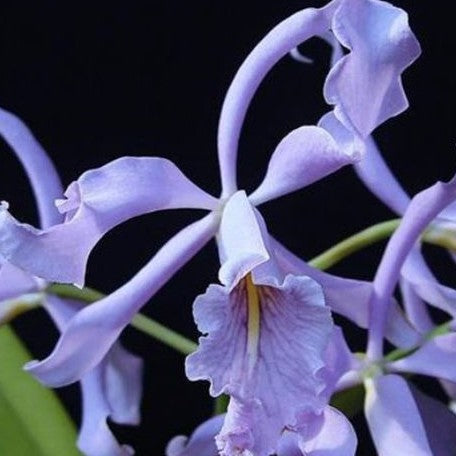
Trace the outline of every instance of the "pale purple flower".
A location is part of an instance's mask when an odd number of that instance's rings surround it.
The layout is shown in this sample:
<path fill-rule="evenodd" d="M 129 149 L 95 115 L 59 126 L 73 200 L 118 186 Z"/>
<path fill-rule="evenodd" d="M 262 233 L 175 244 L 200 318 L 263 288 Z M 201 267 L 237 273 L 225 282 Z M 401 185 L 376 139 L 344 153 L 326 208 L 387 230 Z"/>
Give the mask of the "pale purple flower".
<path fill-rule="evenodd" d="M 408 317 L 418 330 L 427 331 L 432 324 L 426 309 L 420 301 L 421 300 L 448 313 L 452 318 L 456 318 L 456 290 L 440 284 L 425 261 L 421 252 L 421 247 L 418 242 L 410 251 L 401 271 L 401 288 L 405 297 L 404 301 Z M 385 204 L 393 211 L 400 215 L 404 214 L 410 202 L 410 198 L 389 168 L 382 156 L 373 138 L 369 137 L 364 140 L 365 154 L 362 160 L 358 161 L 354 166 L 357 173 L 365 185 Z M 348 151 L 352 150 L 356 138 L 330 113 L 322 118 L 319 125 L 329 131 L 341 147 Z M 453 202 L 432 220 L 430 225 L 434 236 L 454 236 L 456 221 L 455 205 Z"/>
<path fill-rule="evenodd" d="M 423 230 L 443 209 L 456 200 L 456 177 L 448 183 L 439 183 L 420 193 L 413 198 L 406 211 L 402 222 L 389 242 L 373 283 L 374 292 L 372 296 L 368 347 L 366 365 L 369 373 L 365 380 L 366 394 L 365 412 L 377 451 L 380 456 L 402 454 L 451 456 L 456 446 L 456 417 L 442 404 L 429 400 L 418 393 L 414 395 L 407 382 L 393 372 L 419 373 L 445 379 L 454 382 L 456 378 L 456 370 L 452 368 L 455 359 L 456 349 L 454 334 L 442 335 L 427 341 L 422 340 L 422 346 L 408 356 L 395 362 L 381 363 L 383 338 L 388 306 L 395 287 L 398 283 L 403 265 Z M 436 422 L 445 423 L 445 429 L 440 431 L 442 437 L 434 435 Z"/>
<path fill-rule="evenodd" d="M 142 392 L 142 360 L 126 351 L 120 344 L 116 343 L 98 365 L 84 375 L 81 379 L 82 403 L 82 420 L 77 445 L 86 456 L 126 456 L 134 454 L 133 449 L 126 445 L 119 445 L 112 434 L 106 422 L 108 418 L 119 424 L 138 424 L 140 419 L 139 408 Z M 10 113 L 0 109 L 0 132 L 22 163 L 31 182 L 37 203 L 41 224 L 46 228 L 62 221 L 62 217 L 55 208 L 54 199 L 62 195 L 61 184 L 52 162 L 24 124 L 16 117 Z M 0 322 L 14 315 L 16 308 L 25 305 L 29 299 L 36 306 L 38 302 L 42 305 L 59 329 L 63 331 L 71 318 L 83 307 L 82 303 L 58 298 L 46 294 L 44 290 L 46 282 L 22 270 L 2 259 L 0 266 Z"/>
<path fill-rule="evenodd" d="M 284 428 L 292 429 L 304 436 L 314 424 L 315 417 L 321 414 L 339 377 L 349 367 L 343 363 L 341 343 L 331 346 L 334 331 L 330 313 L 319 285 L 308 276 L 320 273 L 308 267 L 307 274 L 294 276 L 276 262 L 270 236 L 259 213 L 243 191 L 236 192 L 226 201 L 219 202 L 192 184 L 167 160 L 156 158 L 124 158 L 85 174 L 72 185 L 60 207 L 68 211 L 67 222 L 40 233 L 16 222 L 4 211 L 3 233 L 16 242 L 22 235 L 29 253 L 40 254 L 43 240 L 54 249 L 43 253 L 39 267 L 53 275 L 74 273 L 79 278 L 78 268 L 83 271 L 91 246 L 109 228 L 143 210 L 150 211 L 157 207 L 212 207 L 213 211 L 206 217 L 183 230 L 166 244 L 132 280 L 109 296 L 79 312 L 68 324 L 53 354 L 43 362 L 29 364 L 26 368 L 45 383 L 57 386 L 78 380 L 101 361 L 135 313 L 164 282 L 217 232 L 222 267 L 218 274 L 223 286 L 214 285 L 195 304 L 195 313 L 200 330 L 211 333 L 202 341 L 200 350 L 188 358 L 187 371 L 190 378 L 208 378 L 212 381 L 211 394 L 229 393 L 232 398 L 225 423 L 218 440 L 222 454 L 253 450 L 260 455 L 273 454 Z M 339 150 L 328 133 L 316 127 L 303 127 L 292 132 L 281 142 L 272 156 L 264 181 L 254 193 L 258 199 L 267 200 L 298 189 L 302 185 L 309 184 L 355 159 Z M 362 295 L 367 310 L 367 283 L 347 281 L 352 293 Z M 327 367 L 325 359 L 336 348 L 340 365 Z M 339 308 L 349 307 L 342 295 L 333 297 Z M 333 278 L 333 282 L 343 289 L 344 279 Z M 227 352 L 221 361 L 219 354 L 220 343 Z M 64 271 L 65 261 L 72 261 L 72 265 Z M 248 297 L 248 285 L 255 297 Z M 163 185 L 158 193 L 154 184 Z M 136 186 L 128 185 L 134 177 Z M 279 366 L 282 371 L 276 372 L 274 366 Z"/>
<path fill-rule="evenodd" d="M 187 359 L 187 374 L 194 379 L 210 379 L 212 394 L 229 393 L 232 400 L 216 443 L 222 455 L 251 454 L 266 456 L 276 451 L 284 429 L 297 433 L 299 448 L 311 443 L 323 426 L 326 403 L 339 376 L 349 367 L 342 349 L 337 368 L 327 365 L 326 359 L 342 347 L 334 345 L 335 332 L 329 307 L 363 326 L 367 325 L 371 285 L 362 282 L 347 281 L 319 272 L 296 260 L 284 247 L 270 237 L 256 206 L 311 184 L 347 164 L 353 164 L 360 158 L 359 151 L 340 148 L 331 135 L 320 127 L 300 127 L 286 136 L 273 154 L 264 180 L 249 197 L 236 186 L 236 159 L 239 134 L 249 103 L 265 75 L 279 59 L 308 38 L 330 33 L 351 52 L 336 63 L 326 81 L 325 92 L 328 103 L 335 105 L 335 115 L 355 136 L 365 137 L 380 123 L 407 108 L 399 74 L 419 55 L 419 46 L 408 26 L 406 13 L 378 0 L 335 0 L 324 8 L 303 10 L 281 23 L 262 40 L 242 65 L 227 94 L 220 118 L 218 148 L 222 185 L 222 197 L 216 200 L 186 178 L 173 163 L 161 158 L 122 158 L 98 169 L 86 172 L 68 188 L 58 206 L 66 221 L 42 231 L 17 222 L 4 207 L 0 209 L 0 252 L 6 261 L 47 280 L 83 284 L 87 259 L 92 248 L 105 233 L 123 221 L 141 214 L 158 210 L 180 208 L 199 208 L 211 211 L 209 215 L 187 227 L 166 243 L 140 272 L 111 295 L 80 311 L 68 322 L 54 351 L 45 361 L 28 364 L 27 369 L 45 383 L 55 386 L 67 384 L 80 379 L 103 361 L 126 325 L 151 296 L 184 264 L 216 234 L 222 264 L 219 275 L 222 286 L 214 285 L 195 304 L 195 315 L 203 336 L 199 350 Z M 414 338 L 402 318 L 390 318 L 392 339 Z M 351 443 L 340 454 L 353 454 Z"/>

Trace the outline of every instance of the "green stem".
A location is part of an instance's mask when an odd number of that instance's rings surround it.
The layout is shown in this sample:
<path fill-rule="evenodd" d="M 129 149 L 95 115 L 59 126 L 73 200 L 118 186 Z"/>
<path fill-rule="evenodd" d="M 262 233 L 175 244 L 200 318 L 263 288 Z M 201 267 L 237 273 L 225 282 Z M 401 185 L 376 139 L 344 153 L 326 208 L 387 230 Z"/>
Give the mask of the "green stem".
<path fill-rule="evenodd" d="M 153 337 L 157 340 L 175 349 L 179 352 L 185 355 L 188 355 L 197 350 L 197 344 L 178 333 L 150 318 L 140 313 L 139 313 L 132 319 L 131 326 Z"/>
<path fill-rule="evenodd" d="M 319 269 L 324 270 L 328 269 L 352 254 L 364 248 L 390 237 L 399 226 L 402 219 L 398 218 L 376 224 L 354 234 L 331 247 L 308 262 L 310 265 Z M 456 250 L 456 236 L 448 230 L 443 230 L 437 227 L 431 225 L 422 235 L 422 240 L 428 243 L 442 247 L 451 250 Z"/>
<path fill-rule="evenodd" d="M 400 224 L 401 219 L 392 219 L 394 220 L 385 221 L 369 227 L 351 236 L 336 244 L 327 250 L 312 259 L 309 263 L 312 266 L 324 270 L 328 269 L 348 256 L 362 249 L 375 243 L 390 237 Z"/>
<path fill-rule="evenodd" d="M 175 349 L 186 356 L 196 350 L 197 344 L 178 333 L 150 318 L 144 315 L 139 313 L 132 319 L 131 326 L 143 332 L 157 340 Z M 65 298 L 73 299 L 88 303 L 92 303 L 103 298 L 105 295 L 98 291 L 87 287 L 87 288 L 80 289 L 71 285 L 61 284 L 52 284 L 47 287 L 46 292 Z"/>

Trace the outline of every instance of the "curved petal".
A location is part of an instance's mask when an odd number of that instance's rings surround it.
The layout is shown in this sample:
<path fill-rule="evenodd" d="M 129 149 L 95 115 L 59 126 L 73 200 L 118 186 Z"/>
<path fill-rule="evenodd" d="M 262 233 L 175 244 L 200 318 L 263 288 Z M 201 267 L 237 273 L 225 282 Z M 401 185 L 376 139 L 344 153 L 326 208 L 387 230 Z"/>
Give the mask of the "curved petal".
<path fill-rule="evenodd" d="M 377 271 L 373 283 L 374 291 L 370 305 L 369 328 L 370 335 L 367 354 L 370 359 L 377 359 L 382 356 L 383 346 L 383 338 L 390 310 L 390 305 L 393 293 L 400 279 L 401 270 L 414 248 L 422 233 L 433 219 L 449 204 L 456 200 L 456 176 L 450 182 L 438 182 L 415 196 L 409 205 L 402 221 L 388 243 Z"/>
<path fill-rule="evenodd" d="M 18 223 L 4 208 L 0 210 L 0 252 L 10 262 L 33 274 L 51 281 L 83 284 L 87 260 L 91 250 L 104 234 L 117 225 L 133 217 L 149 212 L 166 209 L 185 208 L 215 209 L 219 201 L 204 192 L 186 178 L 174 164 L 168 160 L 154 157 L 125 157 L 114 161 L 100 168 L 86 172 L 75 182 L 70 185 L 65 194 L 67 199 L 59 202 L 59 209 L 68 215 L 66 222 L 44 231 L 36 230 L 27 225 Z"/>
<path fill-rule="evenodd" d="M 324 421 L 320 432 L 313 438 L 302 445 L 305 456 L 354 456 L 357 445 L 357 437 L 352 425 L 342 413 L 336 409 L 328 406 L 324 412 Z"/>
<path fill-rule="evenodd" d="M 63 218 L 58 212 L 55 206 L 54 201 L 62 196 L 63 190 L 59 177 L 52 162 L 49 157 L 28 128 L 18 117 L 7 111 L 0 109 L 0 135 L 4 138 L 23 165 L 31 184 L 37 204 L 40 218 L 41 226 L 45 228 L 61 222 Z"/>
<path fill-rule="evenodd" d="M 362 328 L 368 328 L 369 312 L 369 303 L 373 292 L 372 283 L 368 282 L 338 277 L 313 268 L 292 253 L 276 240 L 271 237 L 270 240 L 276 260 L 285 272 L 300 275 L 306 275 L 317 281 L 322 287 L 327 305 L 335 312 L 349 319 Z M 395 345 L 401 347 L 409 347 L 414 345 L 420 340 L 420 336 L 404 317 L 396 303 L 390 307 L 390 313 L 387 323 L 386 337 Z"/>
<path fill-rule="evenodd" d="M 403 279 L 400 280 L 400 285 L 402 300 L 407 317 L 414 327 L 422 334 L 424 334 L 432 330 L 434 326 L 427 307 L 423 300 L 419 297 L 410 283 Z"/>
<path fill-rule="evenodd" d="M 369 190 L 394 212 L 398 214 L 404 213 L 410 201 L 410 198 L 391 171 L 382 156 L 372 136 L 369 136 L 362 141 L 342 124 L 332 112 L 323 116 L 320 120 L 318 125 L 328 131 L 333 137 L 342 149 L 350 153 L 358 150 L 363 152 L 363 158 L 354 164 L 355 170 L 359 177 Z"/>
<path fill-rule="evenodd" d="M 410 198 L 392 172 L 383 158 L 373 137 L 370 136 L 365 139 L 366 151 L 365 158 L 355 164 L 355 170 L 360 178 L 369 190 L 394 212 L 400 215 L 404 214 L 407 207 L 410 202 Z"/>
<path fill-rule="evenodd" d="M 210 392 L 213 397 L 226 392 L 231 398 L 224 426 L 216 440 L 221 454 L 229 455 L 235 448 L 263 456 L 275 453 L 281 432 L 285 427 L 298 430 L 309 425 L 309 417 L 322 411 L 326 401 L 322 394 L 325 390 L 326 378 L 321 374 L 325 363 L 325 354 L 333 329 L 329 308 L 325 306 L 320 286 L 309 277 L 295 277 L 290 275 L 277 287 L 275 278 L 260 284 L 244 280 L 230 292 L 226 287 L 211 285 L 205 294 L 197 298 L 194 305 L 194 315 L 199 329 L 205 336 L 200 338 L 200 348 L 186 359 L 186 373 L 190 380 L 208 379 L 211 383 Z M 258 309 L 254 310 L 252 300 L 256 301 Z M 251 325 L 254 318 L 258 318 L 257 325 Z"/>
<path fill-rule="evenodd" d="M 83 404 L 81 429 L 78 440 L 78 447 L 88 456 L 126 456 L 135 453 L 129 446 L 119 446 L 106 423 L 108 417 L 118 424 L 139 424 L 139 410 L 142 392 L 142 360 L 126 351 L 120 344 L 115 344 L 102 361 L 82 378 L 81 384 Z M 51 295 L 47 295 L 44 305 L 61 332 L 65 329 L 70 321 L 84 305 L 80 302 L 62 299 Z"/>
<path fill-rule="evenodd" d="M 182 230 L 164 245 L 150 261 L 127 283 L 105 298 L 83 309 L 73 318 L 65 329 L 53 353 L 45 361 L 28 363 L 25 368 L 43 383 L 54 387 L 66 385 L 78 380 L 88 371 L 97 365 L 107 353 L 122 331 L 136 313 L 151 297 L 165 283 L 210 240 L 217 228 L 218 218 L 213 214 L 209 215 Z"/>
<path fill-rule="evenodd" d="M 405 380 L 396 375 L 386 375 L 365 381 L 366 391 L 365 412 L 370 431 L 378 454 L 384 456 L 408 455 L 421 456 L 433 456 L 417 405 Z"/>
<path fill-rule="evenodd" d="M 230 86 L 224 101 L 220 118 L 218 132 L 218 153 L 222 180 L 223 196 L 227 197 L 236 191 L 236 164 L 238 141 L 247 110 L 253 97 L 261 82 L 273 66 L 284 56 L 297 46 L 311 37 L 323 34 L 329 30 L 331 17 L 338 3 L 332 2 L 327 6 L 320 9 L 308 8 L 293 15 L 279 24 L 265 36 L 249 55 L 239 69 Z"/>
<path fill-rule="evenodd" d="M 335 106 L 335 114 L 344 125 L 364 138 L 370 134 L 375 128 L 389 118 L 402 112 L 409 106 L 401 82 L 401 73 L 420 55 L 420 46 L 409 27 L 407 14 L 402 10 L 382 1 L 376 0 L 343 0 L 335 13 L 332 22 L 332 29 L 339 42 L 351 51 L 332 68 L 325 83 L 324 91 L 327 102 Z"/>
<path fill-rule="evenodd" d="M 115 422 L 119 424 L 137 425 L 140 421 L 140 409 L 142 394 L 143 360 L 124 349 L 120 343 L 114 344 L 106 357 L 107 361 L 104 374 L 104 388 L 107 400 L 110 410 L 110 418 Z"/>
<path fill-rule="evenodd" d="M 447 406 L 423 393 L 416 388 L 411 388 L 412 392 L 426 430 L 428 438 L 432 451 L 432 456 L 452 456 L 456 447 L 456 416 Z"/>
<path fill-rule="evenodd" d="M 279 143 L 270 160 L 265 178 L 258 188 L 250 195 L 249 200 L 255 205 L 274 199 L 309 185 L 336 171 L 347 164 L 353 164 L 361 157 L 357 154 L 347 153 L 337 145 L 333 138 L 322 128 L 311 126 L 305 126 L 294 130 L 290 133 Z"/>
<path fill-rule="evenodd" d="M 357 438 L 354 430 L 351 424 L 342 413 L 333 407 L 327 406 L 324 411 L 323 416 L 323 423 L 320 430 L 317 435 L 308 440 L 304 439 L 298 434 L 294 432 L 285 431 L 281 439 L 277 455 L 280 456 L 354 456 L 357 445 Z"/>
<path fill-rule="evenodd" d="M 216 447 L 215 438 L 220 431 L 222 427 L 225 415 L 223 414 L 211 418 L 198 426 L 189 438 L 182 436 L 176 436 L 169 442 L 166 448 L 165 456 L 217 456 L 218 452 Z"/>
<path fill-rule="evenodd" d="M 134 454 L 133 448 L 125 445 L 120 446 L 114 437 L 108 426 L 106 421 L 110 413 L 110 407 L 106 400 L 103 377 L 103 363 L 87 374 L 81 381 L 83 407 L 82 418 L 82 423 L 78 439 L 78 448 L 87 456 L 129 456 Z"/>
<path fill-rule="evenodd" d="M 40 286 L 40 281 L 24 271 L 7 262 L 0 263 L 0 301 L 13 298 L 24 294 L 39 290 Z"/>
<path fill-rule="evenodd" d="M 414 293 L 426 302 L 447 312 L 454 317 L 456 317 L 456 290 L 440 284 L 427 265 L 417 245 L 410 252 L 401 270 L 402 279 L 413 289 Z"/>
<path fill-rule="evenodd" d="M 456 382 L 456 334 L 453 333 L 436 337 L 430 340 L 425 343 L 411 355 L 389 364 L 389 367 L 395 371 L 417 373 L 432 376 L 438 378 Z"/>
<path fill-rule="evenodd" d="M 266 247 L 261 229 L 255 212 L 244 191 L 238 191 L 229 199 L 224 208 L 217 238 L 221 265 L 219 272 L 219 279 L 221 283 L 232 289 L 245 275 L 256 267 L 268 261 L 270 257 Z"/>

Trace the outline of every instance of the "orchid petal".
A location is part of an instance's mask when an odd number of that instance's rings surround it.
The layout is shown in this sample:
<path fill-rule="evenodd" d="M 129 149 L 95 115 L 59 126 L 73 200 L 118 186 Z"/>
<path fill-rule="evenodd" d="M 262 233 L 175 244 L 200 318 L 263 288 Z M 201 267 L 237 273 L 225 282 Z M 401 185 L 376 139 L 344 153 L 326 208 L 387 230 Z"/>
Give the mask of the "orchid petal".
<path fill-rule="evenodd" d="M 371 192 L 382 201 L 385 205 L 398 214 L 404 213 L 410 201 L 410 198 L 391 171 L 382 156 L 372 136 L 367 137 L 363 141 L 344 126 L 337 118 L 333 111 L 323 116 L 320 120 L 318 125 L 328 131 L 333 137 L 340 147 L 350 153 L 357 151 L 363 152 L 363 158 L 354 164 L 355 170 L 362 181 Z"/>
<path fill-rule="evenodd" d="M 45 228 L 61 222 L 62 217 L 58 212 L 54 204 L 55 199 L 60 198 L 63 193 L 61 182 L 53 164 L 49 157 L 28 128 L 18 117 L 7 111 L 0 109 L 0 134 L 9 145 L 24 167 L 31 184 L 37 204 L 42 228 Z"/>
<path fill-rule="evenodd" d="M 410 252 L 401 270 L 401 277 L 412 287 L 414 292 L 422 299 L 426 302 L 447 312 L 454 317 L 456 316 L 456 290 L 442 285 L 437 280 L 427 265 L 417 245 Z"/>
<path fill-rule="evenodd" d="M 357 360 L 349 348 L 341 328 L 337 326 L 335 326 L 324 355 L 325 365 L 322 371 L 322 375 L 325 379 L 326 382 L 325 393 L 328 399 L 331 397 L 335 390 L 337 383 L 345 373 L 352 369 L 356 369 L 358 365 Z"/>
<path fill-rule="evenodd" d="M 198 426 L 189 438 L 182 436 L 176 436 L 167 445 L 165 453 L 166 456 L 217 456 L 217 450 L 215 442 L 215 437 L 220 432 L 226 415 L 222 414 L 211 418 Z"/>
<path fill-rule="evenodd" d="M 354 456 L 357 445 L 357 438 L 354 430 L 351 424 L 341 412 L 334 408 L 327 406 L 324 411 L 324 422 L 319 433 L 313 438 L 302 444 L 303 453 L 307 456 Z"/>
<path fill-rule="evenodd" d="M 445 335 L 435 337 L 425 343 L 412 354 L 390 364 L 390 368 L 396 371 L 417 373 L 431 376 L 456 382 L 456 334 L 452 333 Z"/>
<path fill-rule="evenodd" d="M 336 143 L 332 137 L 324 129 L 311 126 L 305 126 L 294 130 L 290 133 L 279 143 L 270 160 L 265 178 L 258 188 L 250 195 L 249 199 L 254 205 L 258 205 L 286 194 L 296 191 L 317 181 L 336 171 L 347 164 L 352 164 L 360 158 L 358 155 L 345 153 Z"/>
<path fill-rule="evenodd" d="M 292 253 L 276 240 L 271 237 L 270 241 L 277 261 L 286 272 L 298 275 L 306 275 L 317 281 L 322 287 L 327 305 L 335 312 L 349 319 L 362 328 L 368 328 L 369 310 L 369 304 L 372 294 L 372 284 L 368 282 L 338 277 L 313 268 Z M 414 345 L 420 340 L 420 336 L 404 317 L 396 302 L 390 309 L 390 313 L 387 323 L 387 338 L 397 346 L 402 347 L 409 347 Z"/>
<path fill-rule="evenodd" d="M 40 288 L 40 281 L 18 268 L 7 262 L 0 263 L 0 301 L 20 296 L 20 295 L 36 291 Z"/>
<path fill-rule="evenodd" d="M 200 348 L 186 359 L 186 373 L 190 380 L 207 380 L 211 381 L 210 392 L 214 397 L 224 392 L 232 396 L 223 428 L 216 440 L 222 455 L 228 455 L 236 448 L 262 455 L 274 453 L 283 427 L 299 428 L 304 425 L 300 416 L 320 413 L 326 400 L 319 395 L 324 391 L 326 379 L 320 374 L 325 364 L 324 356 L 333 327 L 329 310 L 324 304 L 324 299 L 319 285 L 308 277 L 287 276 L 283 284 L 276 286 L 273 278 L 268 282 L 252 285 L 257 287 L 260 304 L 258 334 L 254 334 L 248 323 L 249 311 L 248 283 L 242 281 L 231 292 L 226 287 L 211 285 L 205 294 L 197 298 L 194 305 L 194 315 L 199 329 L 205 336 L 200 338 Z M 256 338 L 252 344 L 252 335 Z"/>
<path fill-rule="evenodd" d="M 408 24 L 408 16 L 404 11 L 385 2 L 374 0 L 344 0 L 335 12 L 332 22 L 332 30 L 339 42 L 351 51 L 348 55 L 342 58 L 331 70 L 325 83 L 324 91 L 327 102 L 335 106 L 335 114 L 344 125 L 364 138 L 368 136 L 376 127 L 391 117 L 401 113 L 409 106 L 401 82 L 401 73 L 420 55 L 420 47 Z"/>
<path fill-rule="evenodd" d="M 403 303 L 407 317 L 412 324 L 421 334 L 425 334 L 433 329 L 434 325 L 429 313 L 428 308 L 423 300 L 418 295 L 415 291 L 413 285 L 404 279 L 400 279 L 400 286 Z"/>
<path fill-rule="evenodd" d="M 125 445 L 120 446 L 112 434 L 108 426 L 106 421 L 110 413 L 110 408 L 105 396 L 103 376 L 103 362 L 99 367 L 88 373 L 81 381 L 83 408 L 83 418 L 81 428 L 78 439 L 78 448 L 87 456 L 129 456 L 134 454 L 133 448 Z"/>
<path fill-rule="evenodd" d="M 337 5 L 334 1 L 325 7 L 320 9 L 308 8 L 297 13 L 288 18 L 278 25 L 265 36 L 244 61 L 233 80 L 225 98 L 219 122 L 218 137 L 218 151 L 222 181 L 223 195 L 228 196 L 236 191 L 236 163 L 238 143 L 242 126 L 249 106 L 257 89 L 266 75 L 275 64 L 297 46 L 311 37 L 323 34 L 329 30 L 331 17 Z"/>
<path fill-rule="evenodd" d="M 66 222 L 44 231 L 34 229 L 28 225 L 18 223 L 4 208 L 0 210 L 0 251 L 8 261 L 33 274 L 51 281 L 75 283 L 79 285 L 83 284 L 87 260 L 91 250 L 104 234 L 117 225 L 133 217 L 157 210 L 181 208 L 197 208 L 214 209 L 218 202 L 187 179 L 173 163 L 165 159 L 150 157 L 137 158 L 126 157 L 114 161 L 100 168 L 86 172 L 78 180 L 70 185 L 65 194 L 68 199 L 60 201 L 59 209 L 68 215 Z"/>
<path fill-rule="evenodd" d="M 269 260 L 270 257 L 263 240 L 263 237 L 253 208 L 244 191 L 239 191 L 229 199 L 224 208 L 218 235 L 218 243 L 221 263 L 222 265 L 219 271 L 219 278 L 222 283 L 232 289 L 238 283 L 240 279 L 257 266 Z"/>
<path fill-rule="evenodd" d="M 433 454 L 429 446 L 424 427 L 417 405 L 407 384 L 402 378 L 396 375 L 387 375 L 366 380 L 366 391 L 365 414 L 378 455 L 387 456 L 406 455 L 421 456 L 432 456 Z"/>
<path fill-rule="evenodd" d="M 118 424 L 139 424 L 139 409 L 142 391 L 142 360 L 126 351 L 120 344 L 115 344 L 104 359 L 81 379 L 82 396 L 83 402 L 82 423 L 77 446 L 88 456 L 125 456 L 135 454 L 129 446 L 119 446 L 106 423 L 108 417 Z M 69 322 L 84 305 L 78 301 L 66 300 L 47 294 L 44 305 L 61 332 L 65 330 Z"/>
<path fill-rule="evenodd" d="M 295 432 L 285 431 L 280 441 L 278 453 L 277 451 L 278 456 L 354 456 L 357 445 L 357 438 L 353 427 L 343 414 L 333 407 L 327 406 L 324 411 L 324 420 L 320 430 L 317 435 L 310 439 L 305 439 Z"/>
<path fill-rule="evenodd" d="M 450 411 L 447 406 L 423 393 L 416 388 L 411 388 L 412 392 L 426 430 L 433 456 L 453 456 L 456 445 L 456 415 Z"/>
<path fill-rule="evenodd" d="M 365 139 L 366 151 L 365 158 L 355 164 L 355 170 L 362 181 L 371 192 L 376 196 L 388 207 L 394 212 L 400 215 L 404 214 L 407 207 L 410 202 L 410 198 L 392 172 L 383 158 L 373 137 L 370 136 Z"/>
<path fill-rule="evenodd" d="M 107 353 L 124 328 L 131 320 L 135 314 L 151 297 L 163 285 L 210 240 L 217 228 L 218 220 L 214 214 L 210 214 L 182 230 L 164 245 L 150 261 L 128 282 L 110 295 L 80 311 L 68 324 L 52 354 L 46 359 L 40 362 L 31 362 L 26 365 L 26 369 L 44 383 L 50 386 L 62 386 L 78 380 L 88 371 L 97 365 Z"/>
<path fill-rule="evenodd" d="M 122 347 L 119 343 L 115 343 L 112 347 L 107 356 L 107 362 L 105 368 L 104 386 L 106 396 L 110 409 L 110 418 L 115 422 L 119 424 L 137 425 L 140 421 L 140 408 L 142 393 L 143 362 L 141 358 L 132 354 Z"/>

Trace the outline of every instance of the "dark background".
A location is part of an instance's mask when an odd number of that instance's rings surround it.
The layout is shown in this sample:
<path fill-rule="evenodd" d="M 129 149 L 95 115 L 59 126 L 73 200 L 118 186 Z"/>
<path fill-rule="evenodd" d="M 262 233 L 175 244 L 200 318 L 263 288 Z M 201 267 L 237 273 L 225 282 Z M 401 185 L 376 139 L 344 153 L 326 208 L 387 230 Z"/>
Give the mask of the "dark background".
<path fill-rule="evenodd" d="M 215 1 L 174 2 L 157 0 L 153 2 L 21 2 L 4 2 L 0 8 L 0 105 L 25 119 L 54 161 L 66 186 L 83 172 L 124 155 L 156 155 L 170 158 L 191 178 L 215 196 L 220 190 L 216 152 L 216 130 L 220 108 L 226 91 L 239 65 L 258 41 L 278 22 L 305 6 L 321 6 L 322 1 Z M 412 26 L 422 45 L 424 55 L 403 77 L 412 108 L 376 131 L 386 158 L 409 192 L 414 193 L 438 179 L 448 179 L 456 169 L 454 157 L 454 76 L 449 67 L 454 57 L 454 38 L 445 22 L 450 12 L 435 7 L 435 2 L 397 1 L 395 5 L 408 9 Z M 314 65 L 303 65 L 288 57 L 281 61 L 262 85 L 249 112 L 241 140 L 239 158 L 239 183 L 250 191 L 261 181 L 268 158 L 278 141 L 292 129 L 304 124 L 314 124 L 327 110 L 320 91 L 328 68 L 329 47 L 313 40 L 301 49 L 316 60 Z M 363 188 L 351 169 L 345 169 L 303 191 L 264 206 L 263 213 L 272 232 L 295 252 L 308 259 L 355 231 L 394 216 Z M 129 328 L 124 335 L 125 344 L 146 359 L 143 423 L 139 429 L 116 428 L 119 440 L 131 443 L 140 455 L 162 455 L 165 443 L 176 433 L 186 433 L 212 413 L 206 383 L 190 383 L 185 379 L 182 355 Z M 106 236 L 91 255 L 87 284 L 109 293 L 130 278 L 170 236 L 202 214 L 195 211 L 169 211 L 144 216 L 126 223 Z M 194 339 L 197 335 L 191 316 L 192 300 L 216 279 L 218 265 L 215 248 L 212 244 L 191 261 L 145 308 L 145 313 Z M 10 201 L 13 213 L 25 222 L 36 223 L 36 214 L 28 183 L 13 155 L 1 142 L 0 198 Z M 43 313 L 23 317 L 16 326 L 37 358 L 47 356 L 57 338 L 56 332 Z M 381 244 L 357 255 L 332 270 L 350 277 L 371 279 L 383 249 Z M 60 390 L 76 421 L 79 415 L 78 388 L 71 387 Z M 371 454 L 365 429 L 360 427 L 360 454 Z M 445 257 L 429 249 L 437 270 L 444 274 Z M 358 333 L 350 330 L 348 334 L 355 350 L 364 348 Z"/>

